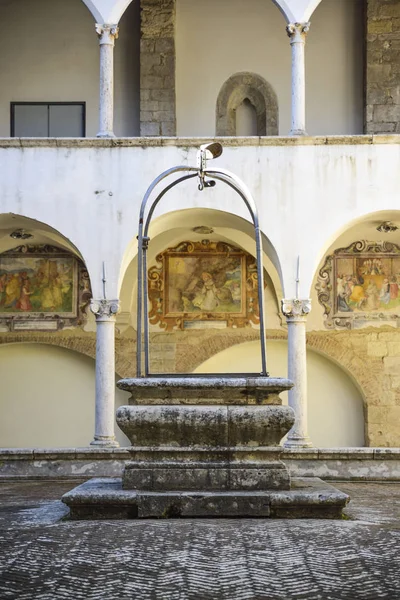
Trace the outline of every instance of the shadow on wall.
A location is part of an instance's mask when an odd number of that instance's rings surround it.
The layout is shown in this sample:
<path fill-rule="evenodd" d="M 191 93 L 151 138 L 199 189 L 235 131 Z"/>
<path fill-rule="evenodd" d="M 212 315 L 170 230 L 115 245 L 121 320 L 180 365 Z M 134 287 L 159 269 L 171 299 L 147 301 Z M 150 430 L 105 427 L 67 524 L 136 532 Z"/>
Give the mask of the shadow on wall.
<path fill-rule="evenodd" d="M 325 357 L 312 351 L 307 351 L 308 371 L 308 389 L 309 433 L 315 447 L 359 447 L 365 445 L 364 430 L 364 418 L 363 399 L 359 391 L 346 373 L 342 369 Z M 232 347 L 219 353 L 206 361 L 195 370 L 196 373 L 247 372 L 257 372 L 261 367 L 259 342 L 247 342 Z M 287 377 L 287 343 L 280 341 L 272 341 L 267 344 L 267 364 L 271 376 L 280 377 Z M 283 401 L 287 405 L 287 394 L 282 394 Z"/>
<path fill-rule="evenodd" d="M 0 407 L 0 447 L 81 447 L 88 446 L 93 437 L 94 431 L 95 389 L 95 362 L 91 358 L 69 350 L 50 345 L 21 343 L 0 346 L 0 378 L 1 384 Z M 116 395 L 116 407 L 127 402 L 128 394 L 117 390 Z M 127 439 L 115 425 L 117 439 L 122 446 L 130 445 Z"/>

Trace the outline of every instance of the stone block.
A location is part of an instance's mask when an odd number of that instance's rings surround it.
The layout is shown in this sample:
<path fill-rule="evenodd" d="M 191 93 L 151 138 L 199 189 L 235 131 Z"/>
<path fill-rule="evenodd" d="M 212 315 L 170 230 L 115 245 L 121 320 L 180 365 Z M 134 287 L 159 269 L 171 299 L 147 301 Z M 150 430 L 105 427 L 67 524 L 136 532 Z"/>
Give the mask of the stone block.
<path fill-rule="evenodd" d="M 392 375 L 399 375 L 400 373 L 400 357 L 391 357 L 387 356 L 389 357 L 384 357 L 384 369 L 385 373 Z"/>
<path fill-rule="evenodd" d="M 394 342 L 396 341 L 389 341 L 388 343 L 387 341 L 388 355 L 391 356 L 399 356 L 400 358 L 400 341 Z"/>
<path fill-rule="evenodd" d="M 391 376 L 391 386 L 393 389 L 397 389 L 400 388 L 400 372 L 399 375 L 395 376 Z"/>
<path fill-rule="evenodd" d="M 389 19 L 377 19 L 375 20 L 368 20 L 367 30 L 368 34 L 377 34 L 388 33 L 392 32 L 392 21 Z"/>
<path fill-rule="evenodd" d="M 386 2 L 381 5 L 378 12 L 379 16 L 380 17 L 387 18 L 396 17 L 400 17 L 400 3 L 396 1 L 397 2 Z"/>
<path fill-rule="evenodd" d="M 377 341 L 378 342 L 368 342 L 367 346 L 367 350 L 368 356 L 379 357 L 383 357 L 388 355 L 388 348 L 386 343 Z"/>
<path fill-rule="evenodd" d="M 141 136 L 158 136 L 160 133 L 160 127 L 158 123 L 154 122 L 155 123 L 141 123 Z"/>
<path fill-rule="evenodd" d="M 162 122 L 161 125 L 161 135 L 164 136 L 175 136 L 176 134 L 176 125 L 175 121 L 173 122 Z"/>
<path fill-rule="evenodd" d="M 374 120 L 377 122 L 396 122 L 400 120 L 400 105 L 377 105 L 374 109 Z"/>
<path fill-rule="evenodd" d="M 367 68 L 367 87 L 372 83 L 378 83 L 384 85 L 389 79 L 391 72 L 391 64 L 376 64 L 378 65 L 368 63 Z"/>

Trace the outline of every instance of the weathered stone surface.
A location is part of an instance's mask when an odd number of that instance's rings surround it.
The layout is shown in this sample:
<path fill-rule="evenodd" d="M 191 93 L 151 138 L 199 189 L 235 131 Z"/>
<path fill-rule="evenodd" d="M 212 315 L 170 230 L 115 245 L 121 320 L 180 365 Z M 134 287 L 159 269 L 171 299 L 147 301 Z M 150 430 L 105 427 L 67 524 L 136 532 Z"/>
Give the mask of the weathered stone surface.
<path fill-rule="evenodd" d="M 140 88 L 141 94 L 140 104 L 141 114 L 140 119 L 142 136 L 176 136 L 175 81 L 175 0 L 141 0 Z M 164 91 L 168 93 L 163 96 Z"/>
<path fill-rule="evenodd" d="M 281 378 L 257 377 L 182 377 L 172 378 L 162 377 L 140 378 L 128 378 L 118 381 L 117 385 L 120 389 L 131 392 L 130 404 L 174 404 L 199 403 L 200 396 L 202 404 L 214 403 L 233 404 L 282 404 L 279 394 L 292 388 L 294 384 L 287 379 Z"/>
<path fill-rule="evenodd" d="M 298 479 L 293 481 L 292 490 L 283 491 L 185 492 L 167 492 L 163 493 L 126 491 L 122 489 L 122 481 L 118 479 L 107 480 L 97 479 L 85 483 L 64 495 L 61 500 L 69 506 L 71 519 L 89 518 L 92 513 L 97 518 L 111 518 L 128 511 L 131 518 L 212 517 L 278 517 L 339 518 L 349 499 L 347 495 L 317 478 Z"/>
<path fill-rule="evenodd" d="M 123 476 L 123 489 L 155 491 L 174 491 L 181 490 L 188 491 L 257 490 L 290 489 L 290 476 L 284 464 L 278 462 L 270 465 L 259 464 L 251 468 L 232 468 L 232 465 L 205 465 L 201 468 L 195 468 L 191 465 L 179 468 L 175 465 L 165 465 L 161 468 L 153 466 L 146 468 L 133 468 L 130 463 L 126 466 Z"/>
<path fill-rule="evenodd" d="M 367 5 L 366 71 L 366 98 L 365 133 L 382 133 L 399 132 L 400 114 L 399 110 L 400 100 L 400 76 L 397 37 L 399 29 L 400 3 L 396 0 L 368 0 Z"/>
<path fill-rule="evenodd" d="M 146 447 L 167 446 L 188 448 L 205 447 L 217 448 L 221 446 L 230 447 L 242 446 L 261 447 L 277 446 L 286 433 L 290 430 L 294 422 L 294 411 L 288 406 L 253 406 L 249 407 L 233 406 L 171 405 L 173 406 L 123 406 L 118 409 L 116 416 L 118 425 L 131 442 L 132 446 Z"/>

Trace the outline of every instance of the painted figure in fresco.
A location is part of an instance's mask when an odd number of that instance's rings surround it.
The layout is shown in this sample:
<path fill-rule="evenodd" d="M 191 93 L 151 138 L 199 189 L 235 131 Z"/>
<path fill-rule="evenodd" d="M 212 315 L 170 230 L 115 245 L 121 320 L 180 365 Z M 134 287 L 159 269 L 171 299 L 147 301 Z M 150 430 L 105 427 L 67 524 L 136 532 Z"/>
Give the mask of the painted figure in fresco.
<path fill-rule="evenodd" d="M 353 284 L 351 293 L 350 297 L 350 301 L 355 304 L 358 309 L 362 309 L 361 308 L 365 300 L 365 295 L 363 286 L 359 280 L 355 276 L 352 280 L 352 284 Z"/>
<path fill-rule="evenodd" d="M 383 304 L 389 304 L 390 300 L 390 284 L 388 278 L 384 278 L 383 284 L 380 293 L 380 299 Z"/>
<path fill-rule="evenodd" d="M 367 310 L 375 310 L 379 308 L 380 304 L 380 294 L 377 286 L 374 280 L 371 279 L 367 287 L 366 292 L 366 306 Z"/>
<path fill-rule="evenodd" d="M 30 282 L 27 276 L 22 280 L 22 284 L 20 297 L 16 304 L 16 308 L 23 311 L 32 311 L 32 305 L 29 296 L 33 294 L 30 287 Z"/>
<path fill-rule="evenodd" d="M 352 308 L 348 305 L 347 300 L 348 297 L 346 293 L 346 281 L 343 275 L 339 275 L 337 279 L 337 292 L 338 310 L 342 312 L 352 312 Z"/>
<path fill-rule="evenodd" d="M 203 282 L 203 286 L 200 292 L 196 296 L 193 300 L 193 305 L 205 311 L 213 311 L 219 305 L 219 301 L 217 295 L 217 289 L 214 282 L 213 278 L 211 274 L 207 272 L 202 272 L 201 278 Z"/>
<path fill-rule="evenodd" d="M 397 300 L 398 296 L 399 289 L 399 285 L 398 285 L 396 276 L 392 276 L 390 283 L 390 299 L 393 300 Z"/>
<path fill-rule="evenodd" d="M 6 289 L 7 274 L 5 273 L 0 276 L 0 306 L 3 306 L 5 301 L 6 295 L 5 289 Z"/>
<path fill-rule="evenodd" d="M 6 281 L 5 294 L 6 294 L 4 306 L 6 308 L 14 308 L 19 299 L 20 295 L 21 284 L 19 276 L 16 274 L 8 274 Z"/>

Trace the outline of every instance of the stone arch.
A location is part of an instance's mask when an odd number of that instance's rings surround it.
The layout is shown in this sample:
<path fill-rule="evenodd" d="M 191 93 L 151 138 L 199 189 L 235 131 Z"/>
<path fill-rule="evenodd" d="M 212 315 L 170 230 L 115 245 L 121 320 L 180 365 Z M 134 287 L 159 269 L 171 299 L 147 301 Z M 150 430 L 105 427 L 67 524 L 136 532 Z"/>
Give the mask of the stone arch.
<path fill-rule="evenodd" d="M 324 409 L 320 406 L 327 402 L 326 408 L 331 417 L 337 414 L 335 420 L 337 432 L 341 429 L 340 420 L 349 409 L 348 423 L 352 422 L 355 427 L 352 445 L 368 444 L 370 440 L 368 429 L 368 404 L 373 403 L 380 386 L 374 382 L 376 369 L 367 361 L 359 360 L 354 351 L 327 334 L 310 333 L 307 344 L 310 378 L 310 408 L 314 410 L 312 419 L 315 437 L 317 424 L 316 417 Z M 250 354 L 253 366 L 254 344 L 258 339 L 257 331 L 251 331 L 241 336 L 219 336 L 215 334 L 208 340 L 196 345 L 191 349 L 187 346 L 180 351 L 181 365 L 194 366 L 193 371 L 198 372 L 199 367 L 206 364 L 208 369 L 214 366 L 209 364 L 215 357 L 218 372 L 223 364 L 234 364 L 234 370 L 243 363 L 237 363 L 238 353 L 231 353 L 233 363 L 227 363 L 226 353 L 236 346 L 238 351 L 243 346 L 245 370 L 249 370 L 249 358 Z M 285 371 L 282 367 L 282 348 L 276 348 L 276 354 L 272 343 L 267 350 L 267 362 L 272 376 L 285 376 Z M 286 332 L 281 329 L 267 332 L 267 342 L 286 342 Z M 325 399 L 319 391 L 324 377 L 328 378 L 332 385 L 339 385 L 335 390 L 340 396 L 335 401 L 335 392 L 328 390 Z M 321 425 L 330 433 L 328 422 L 322 418 Z M 346 397 L 349 401 L 356 400 L 358 404 L 346 404 Z M 250 353 L 248 342 L 253 342 L 253 349 Z M 320 438 L 318 443 L 324 445 Z M 209 372 L 201 369 L 199 372 Z M 222 358 L 222 363 L 217 360 Z M 277 372 L 278 362 L 280 366 Z M 342 373 L 341 377 L 338 368 Z"/>
<path fill-rule="evenodd" d="M 248 72 L 242 72 L 233 75 L 224 83 L 218 96 L 216 110 L 216 136 L 236 136 L 236 111 L 243 101 L 247 98 L 255 109 L 257 121 L 257 131 L 259 136 L 278 135 L 279 131 L 279 112 L 277 96 L 272 86 L 263 78 L 256 74 Z"/>
<path fill-rule="evenodd" d="M 25 333 L 7 333 L 0 336 L 0 345 L 24 343 L 33 344 L 43 344 L 51 346 L 55 346 L 76 352 L 84 355 L 95 360 L 96 354 L 96 343 L 95 334 L 90 335 L 86 333 L 85 336 L 70 336 L 65 332 L 60 332 L 62 334 L 37 332 L 27 332 Z"/>

